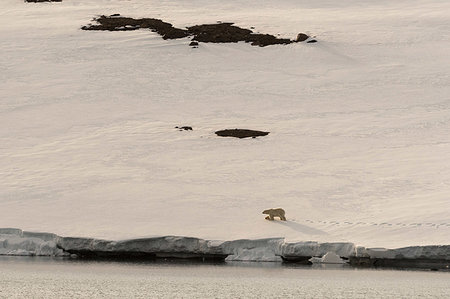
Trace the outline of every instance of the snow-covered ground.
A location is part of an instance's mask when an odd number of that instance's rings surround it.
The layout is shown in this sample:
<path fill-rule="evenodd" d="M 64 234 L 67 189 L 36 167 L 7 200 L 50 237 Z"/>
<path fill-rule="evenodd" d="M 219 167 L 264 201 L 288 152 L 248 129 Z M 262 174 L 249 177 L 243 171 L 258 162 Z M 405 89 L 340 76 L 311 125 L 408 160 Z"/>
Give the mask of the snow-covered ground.
<path fill-rule="evenodd" d="M 317 0 L 238 1 L 198 0 L 65 0 L 61 3 L 25 3 L 20 0 L 2 0 L 0 38 L 0 227 L 17 227 L 31 231 L 48 231 L 59 235 L 117 239 L 165 235 L 177 235 L 226 240 L 245 238 L 285 237 L 288 241 L 351 242 L 365 246 L 394 248 L 406 245 L 450 244 L 450 3 L 446 0 L 343 0 L 339 1 Z M 317 44 L 300 43 L 283 46 L 253 47 L 248 44 L 201 44 L 198 49 L 189 48 L 189 39 L 166 40 L 147 30 L 120 32 L 87 32 L 79 29 L 97 15 L 119 13 L 125 16 L 160 18 L 179 27 L 222 21 L 236 22 L 238 26 L 293 39 L 300 31 L 317 36 Z M 242 128 L 270 131 L 269 136 L 253 139 L 216 138 L 214 131 L 228 128 Z M 263 220 L 262 210 L 279 206 L 286 210 L 287 222 Z M 176 131 L 176 125 L 193 126 L 193 131 Z"/>

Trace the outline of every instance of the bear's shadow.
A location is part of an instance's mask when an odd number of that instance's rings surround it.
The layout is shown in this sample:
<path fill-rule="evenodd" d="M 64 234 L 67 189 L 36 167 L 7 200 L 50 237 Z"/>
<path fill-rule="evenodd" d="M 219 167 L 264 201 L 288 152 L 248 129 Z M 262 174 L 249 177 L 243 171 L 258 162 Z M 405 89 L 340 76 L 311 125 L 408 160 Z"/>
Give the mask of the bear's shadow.
<path fill-rule="evenodd" d="M 292 229 L 301 233 L 313 235 L 324 235 L 329 234 L 323 231 L 304 225 L 298 223 L 290 220 L 286 221 L 273 221 L 276 223 L 281 225 L 286 226 Z"/>

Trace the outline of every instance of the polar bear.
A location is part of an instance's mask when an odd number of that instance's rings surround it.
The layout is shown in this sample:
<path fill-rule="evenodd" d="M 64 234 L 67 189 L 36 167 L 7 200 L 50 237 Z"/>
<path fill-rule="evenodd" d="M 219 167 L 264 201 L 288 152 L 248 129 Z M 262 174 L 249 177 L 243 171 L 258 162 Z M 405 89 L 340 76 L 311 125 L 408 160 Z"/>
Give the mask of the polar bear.
<path fill-rule="evenodd" d="M 286 221 L 285 215 L 285 211 L 281 208 L 277 208 L 273 209 L 268 209 L 263 211 L 262 214 L 266 214 L 270 216 L 265 217 L 265 219 L 270 220 L 274 220 L 274 217 L 279 217 L 281 220 Z"/>

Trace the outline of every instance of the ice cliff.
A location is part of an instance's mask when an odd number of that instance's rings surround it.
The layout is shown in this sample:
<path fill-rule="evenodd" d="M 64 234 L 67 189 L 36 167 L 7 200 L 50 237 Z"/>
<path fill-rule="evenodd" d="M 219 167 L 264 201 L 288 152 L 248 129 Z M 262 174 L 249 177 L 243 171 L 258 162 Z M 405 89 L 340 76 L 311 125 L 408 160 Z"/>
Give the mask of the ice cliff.
<path fill-rule="evenodd" d="M 57 247 L 56 242 L 58 236 L 50 233 L 38 233 L 23 231 L 19 229 L 9 228 L 0 228 L 0 255 L 9 255 L 32 256 L 64 256 L 69 255 L 63 250 Z"/>
<path fill-rule="evenodd" d="M 277 262 L 281 261 L 309 263 L 311 259 L 316 261 L 321 257 L 323 262 L 328 254 L 340 258 L 356 266 L 388 266 L 444 268 L 448 268 L 450 264 L 450 245 L 432 246 L 414 246 L 396 249 L 376 248 L 366 248 L 349 242 L 321 243 L 312 241 L 291 243 L 285 242 L 284 238 L 272 238 L 252 240 L 246 239 L 227 241 L 216 241 L 189 237 L 167 236 L 116 241 L 87 238 L 63 237 L 50 233 L 35 233 L 13 228 L 0 228 L 0 255 L 53 256 L 71 256 L 94 258 L 102 257 L 113 258 L 174 258 L 233 261 L 266 261 Z"/>

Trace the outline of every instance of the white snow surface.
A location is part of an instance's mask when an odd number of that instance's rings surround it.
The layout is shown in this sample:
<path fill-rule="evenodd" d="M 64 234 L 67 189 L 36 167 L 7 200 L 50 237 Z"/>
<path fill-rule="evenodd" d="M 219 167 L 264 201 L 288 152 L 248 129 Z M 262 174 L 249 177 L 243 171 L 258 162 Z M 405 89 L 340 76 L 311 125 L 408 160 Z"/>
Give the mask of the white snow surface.
<path fill-rule="evenodd" d="M 314 0 L 241 1 L 194 0 L 190 1 L 122 0 L 65 0 L 61 3 L 26 3 L 15 0 L 2 0 L 0 41 L 0 227 L 19 227 L 29 231 L 50 231 L 63 236 L 78 236 L 116 240 L 153 236 L 178 235 L 227 240 L 284 237 L 287 241 L 350 242 L 371 247 L 399 247 L 411 245 L 449 244 L 450 234 L 450 0 Z M 282 46 L 254 47 L 247 44 L 201 44 L 197 50 L 188 47 L 189 39 L 165 40 L 148 30 L 117 32 L 81 31 L 80 27 L 90 23 L 94 16 L 115 13 L 135 17 L 156 17 L 180 27 L 227 20 L 245 28 L 255 27 L 255 31 L 293 38 L 301 31 L 317 37 L 317 44 L 298 43 Z M 271 131 L 265 138 L 241 139 L 215 137 L 214 131 L 229 128 L 241 128 Z M 285 209 L 288 222 L 263 220 L 262 210 L 277 207 Z M 191 125 L 194 131 L 177 131 L 174 126 Z"/>

